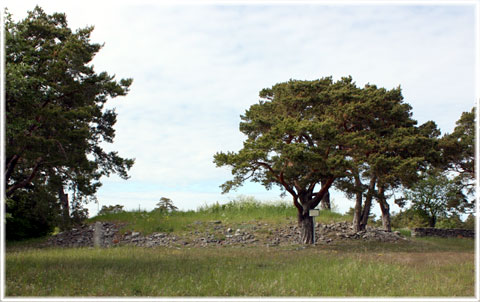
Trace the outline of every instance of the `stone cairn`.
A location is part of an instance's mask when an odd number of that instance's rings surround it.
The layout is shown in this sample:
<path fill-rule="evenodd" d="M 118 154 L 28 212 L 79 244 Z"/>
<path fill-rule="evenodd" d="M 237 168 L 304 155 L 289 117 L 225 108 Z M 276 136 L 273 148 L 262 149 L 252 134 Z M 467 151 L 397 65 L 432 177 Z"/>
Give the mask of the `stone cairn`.
<path fill-rule="evenodd" d="M 120 245 L 130 245 L 147 247 L 164 246 L 171 247 L 194 246 L 204 247 L 208 246 L 251 245 L 262 245 L 270 246 L 300 244 L 300 228 L 295 224 L 284 226 L 277 226 L 259 222 L 234 230 L 229 227 L 222 225 L 221 221 L 203 222 L 198 221 L 191 225 L 192 231 L 183 237 L 166 233 L 153 233 L 146 236 L 134 231 L 127 231 L 122 233 L 118 232 L 125 224 L 121 225 L 108 222 L 99 222 L 89 225 L 83 225 L 50 237 L 47 242 L 47 246 L 76 247 L 110 247 Z M 387 232 L 380 229 L 368 226 L 365 231 L 353 232 L 351 223 L 345 222 L 339 222 L 330 224 L 315 224 L 316 240 L 318 244 L 330 244 L 336 242 L 348 240 L 378 241 L 385 242 L 395 242 L 408 240 L 398 232 Z M 207 224 L 209 230 L 201 232 L 196 230 L 195 225 Z"/>
<path fill-rule="evenodd" d="M 110 222 L 97 222 L 94 224 L 77 226 L 67 231 L 62 232 L 50 237 L 47 242 L 47 245 L 51 246 L 74 247 L 86 247 L 90 246 L 103 247 L 108 247 L 114 245 L 115 240 L 119 235 L 118 231 L 121 226 Z"/>

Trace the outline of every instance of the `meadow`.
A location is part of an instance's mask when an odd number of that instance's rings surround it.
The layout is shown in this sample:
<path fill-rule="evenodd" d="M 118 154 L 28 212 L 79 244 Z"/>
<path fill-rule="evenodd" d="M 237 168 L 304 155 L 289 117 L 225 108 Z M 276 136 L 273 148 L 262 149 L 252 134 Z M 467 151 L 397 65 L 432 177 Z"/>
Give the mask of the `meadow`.
<path fill-rule="evenodd" d="M 42 240 L 13 243 L 7 243 L 6 262 L 6 295 L 14 297 L 23 296 L 110 296 L 217 297 L 221 296 L 252 297 L 264 296 L 329 297 L 473 297 L 475 289 L 474 240 L 463 238 L 411 238 L 398 243 L 351 241 L 326 245 L 246 246 L 168 248 L 164 247 L 147 248 L 127 246 L 108 248 L 38 248 Z M 217 219 L 233 224 L 258 219 L 280 226 L 295 217 L 294 209 L 286 204 L 255 204 L 253 200 L 223 205 L 215 205 L 201 208 L 197 211 L 172 213 L 168 215 L 152 212 L 135 212 L 114 214 L 95 218 L 90 220 L 129 221 L 128 227 L 145 233 L 159 231 L 155 227 L 175 233 L 181 233 L 195 221 L 209 221 Z M 349 219 L 337 213 L 324 212 L 319 219 L 325 222 Z"/>

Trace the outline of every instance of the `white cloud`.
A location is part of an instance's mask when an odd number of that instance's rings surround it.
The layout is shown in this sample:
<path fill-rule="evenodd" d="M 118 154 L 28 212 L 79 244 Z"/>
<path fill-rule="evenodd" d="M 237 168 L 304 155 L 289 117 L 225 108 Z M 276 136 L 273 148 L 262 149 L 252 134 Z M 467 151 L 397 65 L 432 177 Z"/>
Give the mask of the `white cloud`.
<path fill-rule="evenodd" d="M 470 110 L 474 103 L 474 6 L 434 5 L 401 5 L 297 5 L 160 5 L 150 1 L 109 3 L 95 2 L 39 1 L 39 5 L 49 13 L 56 11 L 65 12 L 73 28 L 95 25 L 92 41 L 106 44 L 93 61 L 98 72 L 104 70 L 121 78 L 132 77 L 135 81 L 128 96 L 112 100 L 110 106 L 117 108 L 118 117 L 116 143 L 105 148 L 118 151 L 122 156 L 137 158 L 130 181 L 121 181 L 114 177 L 105 180 L 99 195 L 100 200 L 123 200 L 127 207 L 134 206 L 136 197 L 156 203 L 162 192 L 153 188 L 169 188 L 169 194 L 181 200 L 187 208 L 201 200 L 212 202 L 220 198 L 218 186 L 230 177 L 227 169 L 216 169 L 212 161 L 213 154 L 218 151 L 238 150 L 242 145 L 243 136 L 238 130 L 239 116 L 252 104 L 258 102 L 258 91 L 289 79 L 312 79 L 332 75 L 336 78 L 350 74 L 360 86 L 369 82 L 389 89 L 401 85 L 406 102 L 413 106 L 414 117 L 421 122 L 435 120 L 444 132 L 451 132 L 462 111 Z M 7 5 L 15 16 L 24 16 L 27 9 L 33 8 L 34 1 L 9 1 Z M 264 194 L 261 188 L 256 185 L 255 190 L 247 189 L 238 193 Z M 209 193 L 194 193 L 199 184 Z M 272 192 L 267 196 L 277 196 L 278 192 Z"/>

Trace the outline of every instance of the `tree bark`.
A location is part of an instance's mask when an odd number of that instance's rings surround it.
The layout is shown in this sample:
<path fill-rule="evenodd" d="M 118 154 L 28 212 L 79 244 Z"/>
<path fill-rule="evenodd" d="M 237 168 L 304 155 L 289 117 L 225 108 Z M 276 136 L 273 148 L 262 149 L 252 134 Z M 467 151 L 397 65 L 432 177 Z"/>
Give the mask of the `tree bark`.
<path fill-rule="evenodd" d="M 380 185 L 378 192 L 378 200 L 382 214 L 382 221 L 383 229 L 386 231 L 391 232 L 390 214 L 389 210 L 389 206 L 386 200 L 384 193 L 384 187 Z"/>
<path fill-rule="evenodd" d="M 44 158 L 40 157 L 36 160 L 36 163 L 31 172 L 30 176 L 26 179 L 20 182 L 18 182 L 7 188 L 5 193 L 7 197 L 10 197 L 17 189 L 25 187 L 30 184 L 35 177 L 41 164 Z M 8 182 L 8 179 L 5 179 L 6 182 Z"/>
<path fill-rule="evenodd" d="M 360 224 L 360 230 L 362 231 L 366 230 L 366 225 L 367 227 L 368 220 L 370 213 L 372 200 L 376 182 L 376 177 L 372 177 L 370 181 L 369 187 L 367 193 L 365 200 L 365 203 L 363 208 L 362 213 Z"/>
<path fill-rule="evenodd" d="M 68 195 L 64 191 L 63 185 L 61 185 L 58 192 L 61 206 L 62 210 L 62 221 L 61 226 L 62 230 L 66 230 L 70 228 L 70 221 L 71 223 L 69 208 L 69 200 Z"/>
<path fill-rule="evenodd" d="M 327 191 L 322 199 L 320 204 L 320 208 L 323 210 L 331 210 L 330 195 L 328 191 Z"/>
<path fill-rule="evenodd" d="M 310 209 L 313 209 L 318 206 L 320 202 L 328 191 L 328 190 L 336 178 L 331 177 L 323 184 L 321 189 L 317 193 L 313 193 L 314 186 L 308 189 L 303 189 L 298 186 L 296 188 L 298 192 L 293 196 L 294 205 L 297 207 L 298 215 L 298 225 L 302 231 L 301 239 L 303 244 L 313 244 L 313 239 L 314 229 L 313 218 L 309 216 Z"/>
<path fill-rule="evenodd" d="M 9 180 L 14 170 L 14 169 L 20 158 L 20 156 L 16 154 L 11 157 L 11 158 L 6 164 L 5 178 L 5 182 L 8 183 Z"/>
<path fill-rule="evenodd" d="M 301 228 L 301 240 L 303 244 L 313 244 L 314 225 L 313 221 L 313 217 L 309 217 L 309 212 L 307 211 L 306 215 L 303 213 L 299 213 L 298 218 L 299 224 Z"/>
<path fill-rule="evenodd" d="M 358 232 L 362 229 L 360 229 L 360 225 L 362 218 L 362 210 L 363 194 L 360 188 L 362 184 L 358 175 L 355 175 L 355 186 L 358 190 L 356 193 L 356 201 L 354 210 L 353 225 L 353 230 L 354 232 Z"/>
<path fill-rule="evenodd" d="M 364 207 L 363 207 L 361 215 L 361 219 L 359 223 L 359 230 L 362 231 L 366 230 L 366 227 L 368 223 L 368 219 L 370 214 L 372 198 L 366 198 L 365 201 Z"/>
<path fill-rule="evenodd" d="M 330 195 L 328 189 L 327 191 L 323 197 L 320 203 L 320 208 L 323 210 L 331 210 Z M 322 187 L 326 185 L 327 179 L 323 180 L 321 180 L 321 183 Z"/>

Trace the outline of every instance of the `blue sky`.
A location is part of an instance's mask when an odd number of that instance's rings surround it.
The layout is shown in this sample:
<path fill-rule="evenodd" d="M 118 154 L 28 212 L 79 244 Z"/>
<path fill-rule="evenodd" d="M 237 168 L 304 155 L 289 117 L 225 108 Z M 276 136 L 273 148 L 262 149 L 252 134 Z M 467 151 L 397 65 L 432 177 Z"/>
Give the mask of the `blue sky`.
<path fill-rule="evenodd" d="M 247 184 L 236 192 L 222 196 L 219 186 L 231 177 L 228 168 L 215 168 L 212 161 L 214 152 L 240 150 L 244 138 L 238 129 L 239 117 L 251 105 L 259 101 L 259 90 L 290 79 L 311 80 L 326 76 L 340 77 L 350 75 L 360 86 L 370 83 L 390 89 L 401 85 L 406 102 L 412 105 L 414 118 L 422 123 L 433 119 L 444 133 L 451 132 L 462 111 L 469 111 L 475 102 L 475 2 L 464 2 L 460 5 L 430 2 L 410 2 L 406 5 L 385 1 L 354 5 L 333 5 L 329 2 L 248 5 L 249 3 L 196 5 L 188 4 L 178 5 L 152 1 L 91 2 L 51 1 L 7 1 L 7 6 L 15 18 L 23 18 L 37 3 L 49 13 L 65 12 L 72 28 L 95 25 L 92 41 L 106 44 L 93 61 L 97 72 L 106 71 L 120 78 L 132 77 L 134 81 L 128 96 L 111 100 L 109 106 L 117 108 L 118 118 L 115 144 L 104 146 L 108 150 L 117 150 L 123 157 L 137 158 L 129 181 L 115 177 L 105 178 L 98 194 L 100 205 L 122 204 L 128 209 L 152 209 L 161 197 L 169 197 L 180 209 L 194 209 L 206 203 L 225 202 L 239 195 L 252 195 L 262 200 L 279 200 L 279 190 L 267 191 L 259 185 Z M 341 212 L 354 205 L 340 193 L 333 193 L 334 201 Z M 91 214 L 95 214 L 98 205 L 88 205 Z"/>

